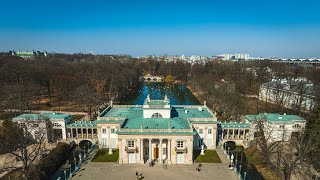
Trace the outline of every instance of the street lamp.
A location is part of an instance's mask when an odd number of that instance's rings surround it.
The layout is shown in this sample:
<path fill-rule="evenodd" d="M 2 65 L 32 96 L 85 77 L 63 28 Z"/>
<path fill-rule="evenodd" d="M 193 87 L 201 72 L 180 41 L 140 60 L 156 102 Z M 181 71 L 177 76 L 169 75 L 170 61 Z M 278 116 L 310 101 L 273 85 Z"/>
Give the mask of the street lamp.
<path fill-rule="evenodd" d="M 241 171 L 242 165 L 239 165 L 239 174 L 241 177 Z"/>
<path fill-rule="evenodd" d="M 233 167 L 233 163 L 234 155 L 232 153 L 230 159 L 231 159 L 230 161 L 231 163 L 232 168 Z"/>
<path fill-rule="evenodd" d="M 72 173 L 71 164 L 69 164 L 69 168 L 70 174 L 69 172 L 69 177 L 70 179 L 72 177 Z"/>
<path fill-rule="evenodd" d="M 66 175 L 66 170 L 64 170 L 65 180 L 67 180 Z"/>
<path fill-rule="evenodd" d="M 74 158 L 74 171 L 77 171 L 76 158 Z"/>
<path fill-rule="evenodd" d="M 247 172 L 244 172 L 244 180 L 246 179 Z"/>

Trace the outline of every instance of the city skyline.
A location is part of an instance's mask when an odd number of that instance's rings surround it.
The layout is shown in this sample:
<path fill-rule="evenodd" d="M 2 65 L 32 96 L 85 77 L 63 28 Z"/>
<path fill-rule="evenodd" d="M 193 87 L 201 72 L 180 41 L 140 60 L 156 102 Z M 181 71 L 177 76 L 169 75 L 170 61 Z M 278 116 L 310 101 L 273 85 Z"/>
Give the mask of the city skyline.
<path fill-rule="evenodd" d="M 3 2 L 4 10 L 0 12 L 0 18 L 2 22 L 0 26 L 0 51 L 19 50 L 43 50 L 67 53 L 92 52 L 99 54 L 129 54 L 136 56 L 168 54 L 173 55 L 178 54 L 211 56 L 226 53 L 247 53 L 253 56 L 292 58 L 303 58 L 320 57 L 320 52 L 318 48 L 320 44 L 320 14 L 316 11 L 320 4 L 314 0 L 300 1 L 281 1 L 257 2 L 250 0 L 245 2 L 231 1 L 226 2 L 214 1 L 207 2 L 183 1 L 163 1 L 159 2 L 137 1 L 106 2 L 98 1 L 90 2 L 64 1 L 57 1 L 51 3 L 36 1 L 21 2 L 23 1 Z"/>

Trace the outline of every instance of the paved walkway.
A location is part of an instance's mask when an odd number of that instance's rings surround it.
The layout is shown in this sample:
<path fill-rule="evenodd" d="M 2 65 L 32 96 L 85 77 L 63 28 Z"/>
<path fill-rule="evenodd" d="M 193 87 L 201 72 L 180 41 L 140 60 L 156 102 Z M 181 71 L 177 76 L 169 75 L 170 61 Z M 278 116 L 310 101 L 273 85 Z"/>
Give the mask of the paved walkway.
<path fill-rule="evenodd" d="M 91 162 L 81 167 L 82 170 L 72 179 L 83 180 L 92 180 L 90 179 L 99 180 L 107 179 L 118 180 L 136 180 L 135 172 L 143 173 L 144 180 L 175 180 L 179 179 L 184 180 L 202 180 L 208 179 L 215 180 L 239 180 L 235 173 L 229 170 L 225 163 L 213 164 L 203 164 L 202 169 L 199 173 L 195 173 L 195 169 L 198 164 L 190 165 L 168 165 L 166 170 L 160 165 L 155 165 L 154 167 L 150 167 L 147 165 L 134 165 L 111 163 L 106 163 Z"/>

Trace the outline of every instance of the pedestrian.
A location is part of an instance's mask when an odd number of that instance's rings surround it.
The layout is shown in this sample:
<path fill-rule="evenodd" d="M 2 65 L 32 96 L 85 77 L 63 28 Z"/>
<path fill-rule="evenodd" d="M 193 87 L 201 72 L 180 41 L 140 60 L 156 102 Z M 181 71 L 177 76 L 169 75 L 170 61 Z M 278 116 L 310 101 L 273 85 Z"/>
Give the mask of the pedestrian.
<path fill-rule="evenodd" d="M 136 177 L 139 175 L 137 170 L 136 173 Z"/>

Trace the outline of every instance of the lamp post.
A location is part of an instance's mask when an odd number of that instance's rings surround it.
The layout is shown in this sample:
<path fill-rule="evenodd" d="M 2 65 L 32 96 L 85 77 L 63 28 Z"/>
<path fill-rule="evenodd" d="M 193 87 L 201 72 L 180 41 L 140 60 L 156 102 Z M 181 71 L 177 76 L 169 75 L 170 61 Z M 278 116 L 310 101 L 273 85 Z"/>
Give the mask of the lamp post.
<path fill-rule="evenodd" d="M 69 164 L 69 178 L 73 177 L 72 176 L 72 173 L 71 164 Z"/>
<path fill-rule="evenodd" d="M 243 180 L 247 179 L 246 178 L 247 172 L 244 172 L 244 179 Z"/>
<path fill-rule="evenodd" d="M 74 170 L 77 171 L 76 158 L 74 158 Z"/>
<path fill-rule="evenodd" d="M 66 170 L 64 170 L 65 180 L 67 180 L 66 174 Z"/>
<path fill-rule="evenodd" d="M 241 178 L 241 171 L 242 165 L 239 165 L 239 175 Z"/>
<path fill-rule="evenodd" d="M 231 159 L 230 161 L 232 168 L 233 166 L 234 155 L 232 153 L 230 159 Z"/>

